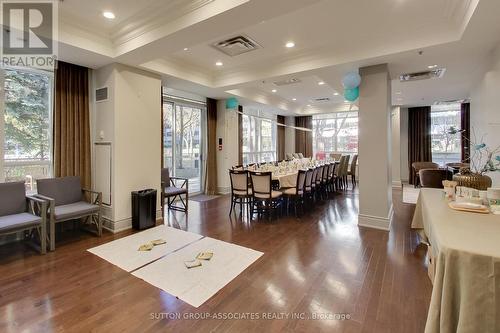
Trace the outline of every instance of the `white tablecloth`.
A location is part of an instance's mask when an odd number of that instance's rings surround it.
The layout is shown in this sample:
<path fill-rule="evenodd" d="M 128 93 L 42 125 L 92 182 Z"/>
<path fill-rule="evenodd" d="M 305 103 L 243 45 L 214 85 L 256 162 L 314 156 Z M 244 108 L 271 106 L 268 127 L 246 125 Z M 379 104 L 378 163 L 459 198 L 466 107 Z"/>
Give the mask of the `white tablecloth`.
<path fill-rule="evenodd" d="M 281 188 L 291 188 L 296 187 L 297 177 L 298 172 L 293 173 L 284 175 L 279 175 L 275 173 L 273 173 L 273 179 L 279 181 L 280 187 Z"/>
<path fill-rule="evenodd" d="M 442 190 L 436 189 L 422 189 L 420 193 L 412 223 L 412 228 L 421 229 L 431 244 L 435 258 L 436 269 L 432 296 L 425 331 L 429 333 L 466 332 L 500 332 L 500 216 L 455 211 L 448 207 L 448 201 L 444 198 Z"/>

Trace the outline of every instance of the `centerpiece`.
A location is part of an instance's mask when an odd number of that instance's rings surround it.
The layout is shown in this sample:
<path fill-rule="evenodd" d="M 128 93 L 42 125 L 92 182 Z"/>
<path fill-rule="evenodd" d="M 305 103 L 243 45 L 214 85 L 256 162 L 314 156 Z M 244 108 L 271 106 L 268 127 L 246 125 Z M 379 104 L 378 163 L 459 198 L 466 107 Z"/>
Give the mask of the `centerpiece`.
<path fill-rule="evenodd" d="M 500 171 L 500 145 L 494 149 L 490 149 L 487 144 L 484 143 L 484 136 L 478 141 L 476 141 L 474 130 L 473 132 L 474 140 L 465 139 L 464 141 L 469 143 L 471 151 L 469 159 L 470 166 L 468 167 L 461 168 L 459 173 L 453 176 L 453 180 L 457 182 L 459 186 L 463 186 L 476 189 L 481 191 L 485 191 L 492 186 L 492 180 L 486 173 L 491 172 Z M 448 132 L 450 134 L 464 133 L 464 131 L 451 127 Z"/>

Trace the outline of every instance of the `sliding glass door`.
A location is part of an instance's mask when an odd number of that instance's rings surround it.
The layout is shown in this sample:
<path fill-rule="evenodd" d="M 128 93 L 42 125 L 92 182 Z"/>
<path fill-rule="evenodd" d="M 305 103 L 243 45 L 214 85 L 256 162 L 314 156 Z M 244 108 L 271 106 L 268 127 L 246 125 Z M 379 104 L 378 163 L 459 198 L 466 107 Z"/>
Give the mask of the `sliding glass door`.
<path fill-rule="evenodd" d="M 203 189 L 204 169 L 203 148 L 204 118 L 205 106 L 172 100 L 165 100 L 163 106 L 163 161 L 164 167 L 170 168 L 172 175 L 176 177 L 189 178 L 189 193 L 200 193 Z"/>

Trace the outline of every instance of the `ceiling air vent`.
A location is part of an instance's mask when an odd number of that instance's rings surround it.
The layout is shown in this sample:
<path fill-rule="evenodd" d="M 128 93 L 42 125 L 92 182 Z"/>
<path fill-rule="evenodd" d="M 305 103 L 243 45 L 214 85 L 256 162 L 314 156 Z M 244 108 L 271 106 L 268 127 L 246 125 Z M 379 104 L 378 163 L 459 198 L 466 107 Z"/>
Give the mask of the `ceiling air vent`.
<path fill-rule="evenodd" d="M 104 87 L 102 88 L 96 89 L 95 94 L 95 98 L 96 102 L 100 102 L 107 101 L 108 99 L 108 87 Z"/>
<path fill-rule="evenodd" d="M 321 102 L 319 103 L 324 102 L 322 103 L 326 102 L 329 102 L 330 100 L 330 98 L 328 97 L 325 97 L 321 98 L 315 98 L 315 102 Z"/>
<path fill-rule="evenodd" d="M 292 84 L 296 84 L 301 82 L 301 80 L 296 78 L 291 78 L 289 79 L 280 81 L 272 82 L 277 86 L 283 86 Z"/>
<path fill-rule="evenodd" d="M 244 35 L 240 35 L 228 39 L 223 41 L 217 42 L 211 45 L 218 50 L 232 57 L 258 49 L 262 47 L 256 42 L 250 38 Z"/>
<path fill-rule="evenodd" d="M 435 69 L 427 71 L 411 73 L 401 74 L 400 77 L 400 81 L 403 82 L 421 80 L 423 80 L 435 78 L 442 78 L 446 70 L 445 68 L 438 68 L 440 69 Z"/>

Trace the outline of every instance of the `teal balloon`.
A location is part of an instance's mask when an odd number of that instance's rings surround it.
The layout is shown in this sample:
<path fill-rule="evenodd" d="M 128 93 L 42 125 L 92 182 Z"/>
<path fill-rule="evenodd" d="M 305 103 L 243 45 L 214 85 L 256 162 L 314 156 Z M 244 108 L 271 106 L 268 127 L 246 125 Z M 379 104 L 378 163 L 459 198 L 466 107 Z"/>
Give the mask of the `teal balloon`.
<path fill-rule="evenodd" d="M 352 102 L 356 101 L 358 99 L 359 95 L 359 87 L 356 87 L 352 89 L 345 89 L 344 93 L 344 97 L 347 101 Z"/>
<path fill-rule="evenodd" d="M 236 98 L 232 97 L 226 100 L 226 109 L 237 109 L 239 104 L 239 102 Z"/>
<path fill-rule="evenodd" d="M 349 72 L 343 77 L 342 82 L 344 88 L 347 89 L 353 89 L 360 86 L 361 81 L 361 77 L 358 73 L 354 72 Z"/>
<path fill-rule="evenodd" d="M 500 161 L 500 155 L 499 155 L 497 156 L 496 157 L 496 161 Z"/>
<path fill-rule="evenodd" d="M 474 148 L 476 149 L 474 150 L 480 150 L 486 147 L 486 144 L 484 143 L 480 143 L 482 144 L 476 144 Z"/>

